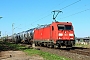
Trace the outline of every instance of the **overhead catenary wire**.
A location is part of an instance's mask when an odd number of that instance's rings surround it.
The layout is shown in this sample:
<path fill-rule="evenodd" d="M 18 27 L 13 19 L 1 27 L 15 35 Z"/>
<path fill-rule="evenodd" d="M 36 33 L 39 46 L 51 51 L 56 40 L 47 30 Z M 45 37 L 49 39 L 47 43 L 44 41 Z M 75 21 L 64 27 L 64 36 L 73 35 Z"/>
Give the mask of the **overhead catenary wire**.
<path fill-rule="evenodd" d="M 47 15 L 31 23 L 31 24 L 43 19 L 51 15 L 51 13 Z"/>
<path fill-rule="evenodd" d="M 39 21 L 53 14 L 51 13 L 47 15 L 31 23 L 32 26 L 32 23 Z M 61 3 L 65 2 L 65 0 L 63 1 L 56 6 L 63 4 Z M 55 5 L 54 8 L 56 7 Z"/>
<path fill-rule="evenodd" d="M 32 26 L 32 23 L 36 22 L 45 18 L 51 15 L 53 13 L 51 13 L 47 15 L 31 23 Z M 60 3 L 57 5 L 61 5 L 65 0 Z M 56 7 L 55 5 L 54 7 Z"/>
<path fill-rule="evenodd" d="M 77 0 L 79 1 L 76 1 L 60 9 L 61 10 L 62 10 L 68 7 L 77 3 L 81 1 L 82 0 Z M 53 13 L 51 13 L 47 15 L 46 16 L 39 19 L 31 23 L 31 24 L 41 20 L 51 15 Z M 64 1 L 63 0 L 63 2 L 64 2 Z M 59 3 L 59 5 L 60 5 L 60 4 Z"/>
<path fill-rule="evenodd" d="M 88 9 L 87 9 L 74 13 L 65 17 L 59 19 L 62 19 L 67 18 L 74 15 L 79 14 L 86 11 L 90 10 L 90 8 Z"/>
<path fill-rule="evenodd" d="M 80 11 L 77 12 L 70 15 L 64 16 L 66 17 L 58 18 L 61 19 L 67 18 L 74 15 L 79 14 L 88 10 L 90 10 L 90 8 Z M 87 4 L 83 5 L 83 7 L 85 7 L 89 4 L 85 5 Z M 79 6 L 77 9 L 81 9 Z"/>
<path fill-rule="evenodd" d="M 65 0 L 63 1 L 57 5 L 53 7 L 54 9 L 58 6 L 67 1 L 68 0 Z"/>
<path fill-rule="evenodd" d="M 49 17 L 49 16 L 53 14 L 51 13 L 47 15 L 37 20 L 36 20 L 30 24 L 28 24 L 34 27 L 36 27 L 32 24 L 37 22 L 44 19 L 45 18 Z M 76 1 L 60 9 L 61 10 L 65 9 L 66 8 L 75 4 L 81 1 L 82 0 L 77 0 L 79 1 Z M 64 2 L 66 1 L 64 1 L 59 4 L 57 5 L 60 5 Z"/>
<path fill-rule="evenodd" d="M 60 9 L 61 10 L 66 8 L 77 3 L 81 1 L 82 0 L 77 0 L 79 1 L 76 1 Z"/>

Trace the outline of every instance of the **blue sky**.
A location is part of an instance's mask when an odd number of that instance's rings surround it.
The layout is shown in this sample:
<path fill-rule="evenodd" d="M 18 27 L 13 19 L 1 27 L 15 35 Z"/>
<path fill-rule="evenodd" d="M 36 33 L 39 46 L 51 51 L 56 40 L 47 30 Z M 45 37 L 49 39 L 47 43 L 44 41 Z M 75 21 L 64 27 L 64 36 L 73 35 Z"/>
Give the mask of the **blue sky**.
<path fill-rule="evenodd" d="M 65 22 L 67 21 L 72 22 L 73 26 L 74 26 L 75 34 L 77 37 L 81 37 L 90 36 L 90 26 L 89 28 L 90 24 L 90 0 L 0 0 L 0 16 L 1 16 L 4 18 L 0 19 L 0 28 L 2 35 L 3 36 L 8 35 L 6 34 L 11 35 L 12 33 L 12 25 L 14 22 L 14 29 L 15 27 L 14 32 L 16 33 L 27 30 L 28 29 L 38 26 L 38 24 L 42 25 L 43 24 L 48 24 L 52 23 L 53 19 L 52 18 L 53 13 L 50 13 L 54 10 L 60 10 L 64 13 L 60 13 L 57 17 L 56 20 L 60 22 L 63 22 L 61 21 Z M 74 2 L 78 2 L 74 4 L 73 4 Z"/>

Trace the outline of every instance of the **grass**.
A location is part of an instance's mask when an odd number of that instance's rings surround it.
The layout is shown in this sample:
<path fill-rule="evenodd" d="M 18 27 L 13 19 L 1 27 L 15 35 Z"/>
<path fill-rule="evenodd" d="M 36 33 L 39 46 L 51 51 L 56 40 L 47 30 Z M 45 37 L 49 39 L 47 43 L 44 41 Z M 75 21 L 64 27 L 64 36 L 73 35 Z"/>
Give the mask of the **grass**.
<path fill-rule="evenodd" d="M 47 52 L 43 52 L 39 50 L 31 49 L 27 49 L 23 51 L 26 52 L 30 55 L 33 56 L 33 55 L 37 55 L 41 56 L 46 60 L 70 60 L 70 59 L 63 57 L 53 54 Z"/>
<path fill-rule="evenodd" d="M 90 44 L 85 45 L 83 44 L 75 44 L 75 46 L 87 48 L 90 48 Z"/>
<path fill-rule="evenodd" d="M 20 44 L 16 44 L 5 42 L 1 42 L 0 40 L 0 51 L 4 51 L 11 50 L 22 50 L 22 48 L 26 48 L 25 47 L 18 45 Z"/>
<path fill-rule="evenodd" d="M 28 54 L 28 55 L 32 56 L 37 55 L 41 56 L 46 60 L 71 60 L 71 59 L 60 56 L 46 52 L 44 52 L 40 50 L 33 49 L 29 49 L 23 46 L 18 45 L 20 44 L 15 44 L 9 43 L 5 42 L 7 43 L 4 43 L 4 47 L 2 43 L 0 43 L 0 47 L 3 47 L 2 50 L 9 50 L 7 49 L 16 50 L 21 50 Z M 8 48 L 9 49 L 6 48 L 7 46 Z"/>

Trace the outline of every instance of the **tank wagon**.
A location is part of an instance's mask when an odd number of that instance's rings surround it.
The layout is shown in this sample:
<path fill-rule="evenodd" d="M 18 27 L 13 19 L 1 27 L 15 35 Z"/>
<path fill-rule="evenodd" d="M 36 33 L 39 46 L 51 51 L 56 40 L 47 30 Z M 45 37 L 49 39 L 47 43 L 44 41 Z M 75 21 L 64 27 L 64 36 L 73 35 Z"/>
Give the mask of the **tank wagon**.
<path fill-rule="evenodd" d="M 13 41 L 13 42 L 18 43 L 30 43 L 31 44 L 33 39 L 34 29 L 36 28 L 33 28 L 28 30 L 15 34 L 13 34 L 13 39 L 12 37 Z"/>
<path fill-rule="evenodd" d="M 19 43 L 21 43 L 21 40 L 20 33 L 16 33 L 18 34 L 13 34 L 12 38 L 12 42 Z"/>
<path fill-rule="evenodd" d="M 71 22 L 52 22 L 52 24 L 46 25 L 42 25 L 42 27 L 40 28 L 38 28 L 34 30 L 34 34 L 33 38 L 36 45 L 42 45 L 50 47 L 59 47 L 63 46 L 70 47 L 74 46 L 75 42 L 75 37 L 74 30 L 73 26 Z"/>
<path fill-rule="evenodd" d="M 34 29 L 33 27 L 32 29 L 30 29 L 26 31 L 25 30 L 24 39 L 22 39 L 26 42 L 31 44 L 33 39 Z"/>

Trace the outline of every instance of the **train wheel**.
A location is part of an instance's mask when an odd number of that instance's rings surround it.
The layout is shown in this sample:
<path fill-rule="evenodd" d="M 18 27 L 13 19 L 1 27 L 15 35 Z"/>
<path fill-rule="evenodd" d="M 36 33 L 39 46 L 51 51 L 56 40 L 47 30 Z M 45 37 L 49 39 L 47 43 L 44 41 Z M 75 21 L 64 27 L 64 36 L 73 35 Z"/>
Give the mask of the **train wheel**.
<path fill-rule="evenodd" d="M 35 42 L 35 46 L 37 46 L 37 42 Z"/>
<path fill-rule="evenodd" d="M 42 43 L 38 42 L 38 46 L 42 46 Z"/>
<path fill-rule="evenodd" d="M 47 45 L 47 43 L 43 43 L 44 47 L 48 46 Z"/>
<path fill-rule="evenodd" d="M 55 44 L 54 47 L 56 49 L 59 47 Z"/>
<path fill-rule="evenodd" d="M 72 47 L 72 43 L 71 45 L 67 45 L 66 48 Z"/>
<path fill-rule="evenodd" d="M 54 44 L 54 48 L 57 49 L 61 47 L 60 44 Z"/>
<path fill-rule="evenodd" d="M 47 47 L 50 48 L 54 47 L 53 46 L 53 44 L 51 43 L 47 43 Z"/>
<path fill-rule="evenodd" d="M 52 48 L 53 46 L 54 45 L 50 44 L 49 48 Z"/>

